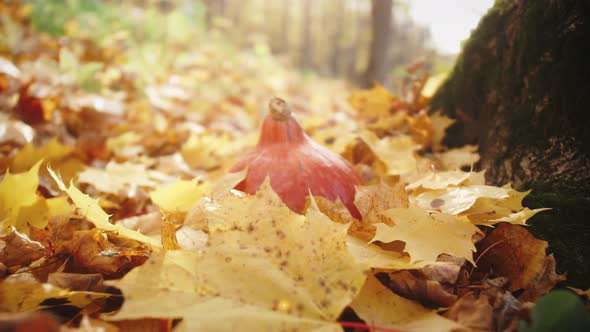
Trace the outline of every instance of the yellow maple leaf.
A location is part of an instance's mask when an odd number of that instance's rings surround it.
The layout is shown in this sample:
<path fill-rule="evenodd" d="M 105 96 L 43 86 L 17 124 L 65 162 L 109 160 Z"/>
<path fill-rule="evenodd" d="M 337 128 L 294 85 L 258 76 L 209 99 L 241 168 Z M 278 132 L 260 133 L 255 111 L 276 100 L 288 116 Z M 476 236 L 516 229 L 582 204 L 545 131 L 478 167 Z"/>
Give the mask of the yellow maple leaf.
<path fill-rule="evenodd" d="M 183 145 L 181 149 L 181 153 L 187 164 L 194 168 L 198 168 L 206 170 L 211 170 L 222 166 L 228 155 L 230 155 L 234 148 L 230 142 L 228 135 L 218 136 L 202 134 L 203 135 L 192 135 Z"/>
<path fill-rule="evenodd" d="M 82 308 L 86 306 L 94 301 L 107 298 L 113 295 L 106 293 L 101 293 L 85 291 L 71 291 L 57 287 L 48 283 L 41 283 L 37 281 L 31 276 L 31 278 L 21 278 L 7 279 L 0 283 L 0 311 L 13 313 L 37 310 L 51 306 L 43 303 L 46 299 L 63 300 L 70 305 Z"/>
<path fill-rule="evenodd" d="M 364 89 L 354 90 L 351 94 L 348 100 L 352 107 L 358 110 L 360 115 L 364 117 L 379 117 L 383 115 L 388 114 L 397 98 L 381 85 L 377 83 L 370 89 Z"/>
<path fill-rule="evenodd" d="M 39 184 L 38 174 L 41 161 L 39 161 L 26 172 L 22 173 L 12 174 L 8 171 L 6 173 L 0 184 L 0 215 L 2 219 L 0 222 L 0 231 L 9 226 L 14 226 L 17 230 L 22 230 L 27 227 L 26 221 L 21 214 L 23 209 L 32 209 L 39 199 L 36 191 Z"/>
<path fill-rule="evenodd" d="M 438 256 L 443 253 L 458 257 L 462 257 L 473 263 L 472 253 L 476 250 L 474 245 L 473 236 L 482 232 L 465 217 L 456 216 L 435 212 L 430 212 L 418 207 L 411 207 L 407 208 L 394 208 L 381 213 L 390 219 L 396 224 L 392 227 L 380 223 L 375 225 L 377 229 L 375 236 L 371 241 L 392 242 L 397 240 L 405 242 L 405 247 L 404 251 L 409 253 L 412 262 L 421 261 L 435 262 Z"/>
<path fill-rule="evenodd" d="M 351 304 L 351 307 L 359 317 L 369 325 L 379 326 L 399 329 L 407 332 L 418 331 L 451 331 L 463 329 L 460 324 L 437 314 L 435 310 L 430 310 L 415 302 L 402 297 L 394 293 L 389 289 L 381 284 L 376 277 L 370 276 L 363 287 L 361 292 Z"/>
<path fill-rule="evenodd" d="M 198 179 L 191 180 L 179 180 L 170 185 L 156 188 L 155 190 L 150 193 L 151 201 L 167 212 L 189 212 L 192 207 L 203 197 L 206 192 L 210 190 L 211 186 L 209 183 L 198 183 Z"/>
<path fill-rule="evenodd" d="M 401 175 L 409 173 L 416 170 L 417 164 L 415 152 L 421 148 L 411 137 L 402 135 L 398 136 L 387 136 L 380 139 L 373 133 L 368 131 L 364 131 L 359 135 L 362 139 L 382 162 L 386 165 L 387 168 L 386 175 Z"/>
<path fill-rule="evenodd" d="M 452 171 L 434 172 L 429 172 L 406 186 L 406 190 L 412 190 L 420 188 L 420 187 L 428 189 L 444 189 L 450 186 L 457 186 L 466 183 L 469 179 L 471 184 L 482 184 L 479 179 L 483 176 L 483 171 L 478 173 L 472 172 L 466 172 L 458 170 L 450 170 Z"/>
<path fill-rule="evenodd" d="M 479 199 L 467 210 L 461 213 L 470 219 L 474 224 L 490 226 L 500 222 L 508 222 L 514 224 L 524 225 L 528 219 L 538 213 L 550 209 L 544 208 L 531 210 L 522 206 L 523 200 L 531 191 L 519 192 L 511 188 L 509 184 L 502 188 L 507 191 L 508 196 L 501 199 L 496 199 L 492 197 L 483 197 Z"/>
<path fill-rule="evenodd" d="M 152 170 L 148 170 L 146 164 L 128 162 L 120 163 L 110 161 L 104 169 L 88 167 L 83 171 L 78 174 L 78 182 L 90 184 L 100 191 L 106 193 L 119 194 L 132 186 L 137 187 L 146 187 L 150 188 L 154 187 L 167 176 L 160 172 Z"/>
<path fill-rule="evenodd" d="M 109 216 L 100 206 L 98 200 L 86 195 L 77 188 L 71 182 L 68 188 L 53 170 L 48 169 L 50 174 L 55 182 L 58 184 L 59 189 L 65 192 L 70 198 L 83 216 L 84 216 L 98 228 L 110 231 L 116 232 L 125 237 L 132 239 L 148 244 L 159 247 L 161 246 L 160 242 L 141 233 L 127 228 L 121 225 L 114 225 L 109 222 Z"/>
<path fill-rule="evenodd" d="M 52 163 L 63 159 L 68 156 L 73 152 L 73 148 L 69 146 L 61 144 L 55 137 L 39 148 L 35 148 L 32 143 L 29 143 L 22 148 L 14 157 L 11 164 L 11 169 L 16 172 L 21 172 L 30 168 L 41 160 L 44 160 L 45 163 Z"/>
<path fill-rule="evenodd" d="M 466 186 L 464 187 L 450 187 L 443 190 L 437 190 L 424 192 L 412 199 L 415 205 L 427 210 L 437 210 L 449 214 L 458 214 L 467 210 L 479 199 L 483 197 L 497 199 L 509 198 L 507 189 L 491 186 Z"/>
<path fill-rule="evenodd" d="M 277 330 L 290 329 L 296 331 L 319 329 L 339 331 L 340 327 L 334 323 L 344 308 L 357 294 L 365 280 L 366 265 L 358 263 L 348 252 L 346 241 L 346 226 L 332 222 L 312 204 L 305 216 L 291 212 L 271 189 L 268 180 L 254 196 L 238 196 L 228 193 L 224 199 L 210 202 L 206 215 L 209 231 L 209 245 L 200 251 L 181 251 L 155 252 L 145 264 L 133 270 L 120 280 L 109 283 L 121 289 L 126 299 L 122 308 L 112 319 L 116 320 L 146 317 L 183 317 L 182 331 L 202 330 L 215 331 L 248 330 Z"/>

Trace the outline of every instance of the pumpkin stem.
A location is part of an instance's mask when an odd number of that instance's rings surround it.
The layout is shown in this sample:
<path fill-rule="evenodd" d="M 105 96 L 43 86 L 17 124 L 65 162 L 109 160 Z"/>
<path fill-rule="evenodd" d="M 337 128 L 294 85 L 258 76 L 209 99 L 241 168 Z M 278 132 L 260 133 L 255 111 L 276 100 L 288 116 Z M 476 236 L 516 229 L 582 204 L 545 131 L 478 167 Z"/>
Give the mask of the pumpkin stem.
<path fill-rule="evenodd" d="M 280 98 L 274 97 L 269 101 L 269 108 L 271 116 L 274 120 L 283 121 L 290 120 L 292 112 L 290 107 L 287 102 Z"/>

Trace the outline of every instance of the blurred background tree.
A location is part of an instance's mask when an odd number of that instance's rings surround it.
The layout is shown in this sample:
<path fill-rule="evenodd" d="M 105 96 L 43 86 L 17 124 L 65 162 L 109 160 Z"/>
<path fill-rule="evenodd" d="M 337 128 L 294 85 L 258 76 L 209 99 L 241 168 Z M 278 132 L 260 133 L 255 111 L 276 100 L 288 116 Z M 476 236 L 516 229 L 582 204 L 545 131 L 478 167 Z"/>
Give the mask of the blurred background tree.
<path fill-rule="evenodd" d="M 81 33 L 103 46 L 118 31 L 124 31 L 126 35 L 120 34 L 122 43 L 140 42 L 138 59 L 154 59 L 152 65 L 166 63 L 175 54 L 167 54 L 161 39 L 181 40 L 183 36 L 207 34 L 226 46 L 227 50 L 254 49 L 260 55 L 271 55 L 285 65 L 313 76 L 346 80 L 357 86 L 370 86 L 376 81 L 399 93 L 399 87 L 394 84 L 407 75 L 406 68 L 418 62 L 422 63 L 424 70 L 432 75 L 449 71 L 459 50 L 450 51 L 437 45 L 433 36 L 448 29 L 465 30 L 465 38 L 470 27 L 442 25 L 446 28 L 433 28 L 431 21 L 447 17 L 440 4 L 429 0 L 360 0 L 300 1 L 278 0 L 135 0 L 131 1 L 109 0 L 23 0 L 19 2 L 30 3 L 34 9 L 32 17 L 34 27 L 49 34 L 70 36 Z M 453 9 L 458 16 L 457 22 L 466 18 L 470 5 L 470 1 L 454 0 L 448 4 L 464 5 Z M 431 15 L 418 23 L 413 12 L 416 8 Z"/>
<path fill-rule="evenodd" d="M 277 1 L 251 0 L 204 0 L 209 33 L 225 35 L 241 47 L 249 47 L 256 43 L 260 47 L 266 47 L 283 61 L 308 73 L 327 77 L 347 79 L 355 85 L 368 86 L 376 81 L 395 89 L 393 82 L 404 76 L 404 69 L 417 61 L 424 60 L 425 68 L 433 74 L 448 70 L 455 59 L 455 55 L 440 53 L 433 46 L 429 28 L 414 22 L 409 14 L 407 1 L 379 0 L 339 0 L 315 2 L 310 0 L 296 1 L 281 0 Z"/>

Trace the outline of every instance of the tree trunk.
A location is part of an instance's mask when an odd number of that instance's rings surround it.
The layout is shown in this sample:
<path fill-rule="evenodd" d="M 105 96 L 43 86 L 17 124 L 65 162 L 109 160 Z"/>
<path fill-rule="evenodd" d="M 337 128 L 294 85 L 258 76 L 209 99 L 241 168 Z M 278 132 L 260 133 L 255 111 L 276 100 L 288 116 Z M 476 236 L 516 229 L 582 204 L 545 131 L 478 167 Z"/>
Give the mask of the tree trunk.
<path fill-rule="evenodd" d="M 303 26 L 301 56 L 301 66 L 304 70 L 308 70 L 312 68 L 313 64 L 313 45 L 311 32 L 312 14 L 312 0 L 303 0 Z"/>
<path fill-rule="evenodd" d="M 372 0 L 371 13 L 371 26 L 372 36 L 370 50 L 369 60 L 365 74 L 362 83 L 365 87 L 371 86 L 374 81 L 384 83 L 387 71 L 387 57 L 390 39 L 391 23 L 392 0 Z"/>
<path fill-rule="evenodd" d="M 550 249 L 557 257 L 559 270 L 568 271 L 568 280 L 574 286 L 587 288 L 590 284 L 590 219 L 590 109 L 590 3 L 586 0 L 497 0 L 495 5 L 482 20 L 466 44 L 451 75 L 432 100 L 432 110 L 441 110 L 459 121 L 447 131 L 449 145 L 479 144 L 481 157 L 480 168 L 487 169 L 486 177 L 489 182 L 498 185 L 511 182 L 517 189 L 534 189 L 525 202 L 530 207 L 549 207 L 554 210 L 541 213 L 530 221 L 532 231 L 540 237 L 549 241 Z"/>
<path fill-rule="evenodd" d="M 281 46 L 281 52 L 287 53 L 290 49 L 289 44 L 289 36 L 290 16 L 290 12 L 291 4 L 289 0 L 283 0 L 281 10 L 282 10 L 280 30 Z"/>
<path fill-rule="evenodd" d="M 330 58 L 330 63 L 331 71 L 332 75 L 337 76 L 340 72 L 341 43 L 343 27 L 342 27 L 344 20 L 344 4 L 343 0 L 337 0 L 332 4 L 334 7 L 334 13 L 332 17 L 333 21 L 332 26 L 335 26 L 334 31 L 332 37 L 332 50 Z"/>

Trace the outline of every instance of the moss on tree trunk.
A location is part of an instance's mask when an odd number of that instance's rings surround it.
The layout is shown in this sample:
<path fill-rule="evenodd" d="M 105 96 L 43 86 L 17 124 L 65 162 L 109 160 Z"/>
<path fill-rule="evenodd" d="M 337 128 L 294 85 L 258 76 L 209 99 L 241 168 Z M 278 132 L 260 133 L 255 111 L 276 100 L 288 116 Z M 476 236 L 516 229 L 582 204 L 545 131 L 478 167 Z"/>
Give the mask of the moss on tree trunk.
<path fill-rule="evenodd" d="M 479 144 L 482 157 L 479 167 L 487 169 L 487 181 L 499 185 L 510 182 L 518 189 L 534 189 L 525 202 L 529 207 L 552 207 L 552 211 L 539 214 L 530 222 L 532 231 L 538 236 L 548 241 L 558 260 L 558 269 L 567 271 L 570 284 L 580 287 L 590 287 L 590 152 L 590 0 L 497 0 L 467 41 L 451 75 L 432 100 L 432 110 L 440 110 L 459 121 L 447 132 L 449 145 Z"/>

